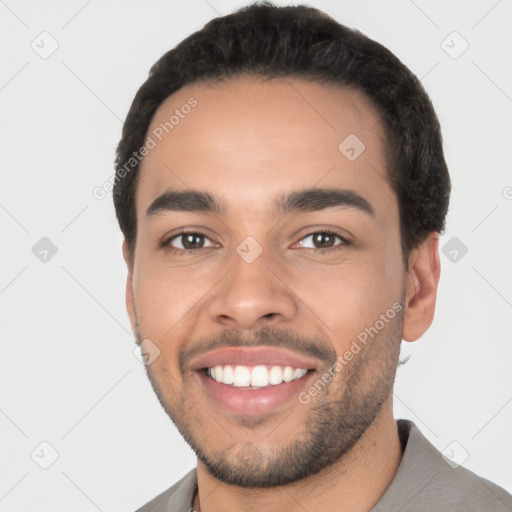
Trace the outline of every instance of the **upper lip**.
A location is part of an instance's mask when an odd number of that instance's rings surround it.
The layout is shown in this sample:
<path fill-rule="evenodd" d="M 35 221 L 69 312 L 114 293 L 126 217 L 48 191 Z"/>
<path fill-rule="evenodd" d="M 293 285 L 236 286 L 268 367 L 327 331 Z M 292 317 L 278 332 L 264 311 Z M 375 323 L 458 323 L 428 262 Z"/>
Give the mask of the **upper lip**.
<path fill-rule="evenodd" d="M 248 366 L 265 365 L 288 366 L 310 370 L 316 368 L 317 364 L 314 359 L 290 350 L 267 346 L 258 346 L 256 347 L 225 347 L 209 351 L 199 355 L 190 362 L 190 368 L 194 371 L 196 371 L 221 365 L 235 365 Z"/>

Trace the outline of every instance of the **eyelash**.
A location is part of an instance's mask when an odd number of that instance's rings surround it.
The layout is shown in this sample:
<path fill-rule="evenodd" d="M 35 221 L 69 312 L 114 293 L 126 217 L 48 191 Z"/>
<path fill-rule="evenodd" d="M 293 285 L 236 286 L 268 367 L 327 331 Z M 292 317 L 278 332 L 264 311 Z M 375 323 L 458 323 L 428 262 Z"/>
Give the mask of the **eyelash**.
<path fill-rule="evenodd" d="M 316 248 L 306 248 L 315 253 L 328 253 L 337 250 L 339 250 L 352 244 L 348 240 L 337 231 L 328 229 L 320 230 L 312 231 L 300 239 L 297 243 L 301 242 L 311 236 L 317 234 L 325 234 L 334 236 L 340 239 L 342 243 L 326 249 Z M 179 256 L 191 254 L 200 250 L 201 249 L 208 249 L 208 247 L 195 249 L 180 249 L 172 247 L 170 244 L 173 240 L 185 235 L 198 235 L 206 238 L 210 238 L 206 235 L 198 231 L 187 231 L 185 230 L 173 235 L 173 236 L 163 241 L 160 245 L 171 253 Z"/>

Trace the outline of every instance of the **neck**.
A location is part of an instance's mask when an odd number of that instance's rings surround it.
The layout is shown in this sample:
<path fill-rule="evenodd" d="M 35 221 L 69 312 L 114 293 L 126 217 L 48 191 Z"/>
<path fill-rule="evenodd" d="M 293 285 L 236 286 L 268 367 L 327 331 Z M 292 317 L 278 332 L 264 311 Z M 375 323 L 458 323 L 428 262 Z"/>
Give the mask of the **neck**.
<path fill-rule="evenodd" d="M 197 465 L 198 491 L 194 504 L 195 510 L 199 512 L 218 512 L 226 510 L 233 512 L 240 512 L 248 510 L 264 510 L 270 512 L 286 510 L 290 512 L 316 511 L 329 512 L 368 512 L 374 507 L 391 483 L 398 469 L 402 456 L 402 452 L 396 423 L 392 413 L 392 403 L 391 398 L 384 404 L 375 420 L 350 451 L 334 464 L 311 476 L 294 483 L 279 487 L 260 489 L 249 489 L 224 484 L 213 477 L 199 460 Z"/>

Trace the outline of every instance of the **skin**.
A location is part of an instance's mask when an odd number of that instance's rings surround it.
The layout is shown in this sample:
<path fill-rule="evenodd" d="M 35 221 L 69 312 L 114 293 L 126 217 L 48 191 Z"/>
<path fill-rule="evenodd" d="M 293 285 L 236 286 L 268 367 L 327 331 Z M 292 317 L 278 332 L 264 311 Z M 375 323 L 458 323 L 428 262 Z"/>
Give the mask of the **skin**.
<path fill-rule="evenodd" d="M 156 112 L 148 133 L 167 119 L 193 95 L 199 103 L 142 161 L 136 195 L 138 233 L 133 255 L 125 242 L 122 249 L 128 270 L 126 293 L 127 308 L 137 340 L 150 339 L 162 352 L 146 370 L 161 403 L 185 437 L 201 455 L 197 465 L 199 488 L 194 507 L 204 512 L 225 510 L 370 511 L 388 487 L 400 464 L 402 453 L 393 413 L 392 388 L 401 340 L 414 341 L 426 331 L 433 319 L 439 274 L 438 233 L 431 233 L 408 257 L 408 270 L 404 266 L 401 251 L 397 197 L 388 183 L 383 151 L 384 135 L 377 111 L 361 92 L 292 79 L 265 81 L 246 76 L 209 86 L 192 83 L 169 97 Z M 273 332 L 282 347 L 294 347 L 295 340 L 317 344 L 338 358 L 349 349 L 354 338 L 397 302 L 403 304 L 403 312 L 390 322 L 307 405 L 293 400 L 269 414 L 250 418 L 222 411 L 207 398 L 196 374 L 186 367 L 179 370 L 180 353 L 229 335 L 241 345 L 263 340 Z M 310 427 L 319 419 L 354 422 L 362 405 L 376 405 L 366 416 L 369 425 L 358 425 L 351 446 L 333 442 L 328 454 L 337 453 L 316 473 L 281 486 L 244 488 L 215 478 L 204 459 L 221 460 L 235 472 L 271 471 L 273 455 L 289 445 L 312 442 Z M 347 206 L 274 217 L 272 207 L 277 196 L 308 187 L 348 189 L 359 194 L 373 207 L 374 216 Z M 160 194 L 169 189 L 206 191 L 222 199 L 227 209 L 222 215 L 200 212 L 164 212 L 148 218 L 145 211 Z M 210 246 L 180 256 L 159 244 L 185 227 L 204 233 Z M 337 229 L 350 243 L 335 239 L 336 248 L 315 250 L 311 235 L 323 229 Z M 367 148 L 354 162 L 349 161 L 337 148 L 348 134 L 356 134 Z M 248 265 L 235 249 L 249 235 L 264 249 L 260 256 Z M 333 361 L 318 361 L 319 376 Z M 339 430 L 345 440 L 348 429 Z"/>

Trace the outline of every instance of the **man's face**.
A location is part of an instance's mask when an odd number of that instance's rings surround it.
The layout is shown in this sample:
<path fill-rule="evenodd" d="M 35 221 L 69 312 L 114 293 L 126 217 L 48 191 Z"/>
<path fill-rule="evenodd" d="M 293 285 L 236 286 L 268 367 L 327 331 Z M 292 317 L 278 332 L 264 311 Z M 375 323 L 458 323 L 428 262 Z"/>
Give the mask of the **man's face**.
<path fill-rule="evenodd" d="M 389 410 L 402 332 L 402 313 L 405 273 L 400 246 L 398 206 L 396 197 L 386 180 L 382 127 L 377 112 L 361 92 L 290 79 L 264 82 L 245 77 L 210 86 L 188 85 L 167 99 L 158 110 L 147 133 L 157 144 L 142 161 L 136 195 L 137 227 L 136 247 L 128 284 L 128 308 L 139 343 L 149 339 L 161 353 L 147 368 L 149 378 L 162 405 L 208 470 L 221 481 L 244 486 L 280 485 L 314 473 L 343 457 L 387 406 Z M 208 193 L 218 204 L 170 195 L 155 202 L 163 193 Z M 157 128 L 174 116 L 168 135 Z M 182 108 L 192 97 L 198 102 L 193 108 Z"/>

